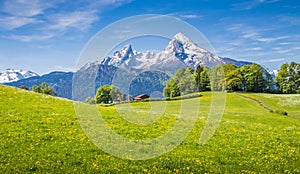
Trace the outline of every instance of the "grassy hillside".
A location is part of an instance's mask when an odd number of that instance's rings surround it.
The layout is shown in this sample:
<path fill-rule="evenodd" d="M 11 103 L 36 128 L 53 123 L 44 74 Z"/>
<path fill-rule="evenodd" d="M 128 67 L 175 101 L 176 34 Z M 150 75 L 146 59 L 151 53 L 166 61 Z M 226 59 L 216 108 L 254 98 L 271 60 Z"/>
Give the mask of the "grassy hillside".
<path fill-rule="evenodd" d="M 195 126 L 187 139 L 172 151 L 162 156 L 148 160 L 133 161 L 114 157 L 102 151 L 89 140 L 83 132 L 76 117 L 72 101 L 52 97 L 9 87 L 0 86 L 0 173 L 24 173 L 28 172 L 41 173 L 92 173 L 107 172 L 114 173 L 118 172 L 161 173 L 175 172 L 192 173 L 203 173 L 207 172 L 222 173 L 240 173 L 260 173 L 300 173 L 299 163 L 300 159 L 300 95 L 240 94 L 255 98 L 274 110 L 279 109 L 287 112 L 288 116 L 272 113 L 262 107 L 256 102 L 234 93 L 228 93 L 226 107 L 222 121 L 213 137 L 206 144 L 199 146 L 198 141 L 210 108 L 211 100 L 211 93 L 204 93 L 200 99 L 201 111 Z M 156 137 L 168 130 L 176 120 L 176 109 L 179 101 L 171 101 L 167 103 L 173 109 L 167 110 L 165 115 L 154 123 L 144 126 L 128 123 L 118 115 L 114 107 L 99 107 L 105 119 L 116 133 L 132 138 L 143 139 Z M 133 107 L 139 110 L 140 115 L 146 116 L 145 111 L 150 107 L 149 103 L 134 103 Z M 128 118 L 135 119 L 137 114 L 124 111 Z"/>

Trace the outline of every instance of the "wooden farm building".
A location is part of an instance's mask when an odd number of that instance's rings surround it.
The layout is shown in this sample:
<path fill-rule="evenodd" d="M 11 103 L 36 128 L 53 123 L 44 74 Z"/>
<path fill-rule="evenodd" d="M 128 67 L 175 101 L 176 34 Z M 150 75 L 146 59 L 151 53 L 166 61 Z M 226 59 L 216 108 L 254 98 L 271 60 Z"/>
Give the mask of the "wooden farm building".
<path fill-rule="evenodd" d="M 146 94 L 141 94 L 132 99 L 135 100 L 141 100 L 149 98 L 150 96 Z"/>

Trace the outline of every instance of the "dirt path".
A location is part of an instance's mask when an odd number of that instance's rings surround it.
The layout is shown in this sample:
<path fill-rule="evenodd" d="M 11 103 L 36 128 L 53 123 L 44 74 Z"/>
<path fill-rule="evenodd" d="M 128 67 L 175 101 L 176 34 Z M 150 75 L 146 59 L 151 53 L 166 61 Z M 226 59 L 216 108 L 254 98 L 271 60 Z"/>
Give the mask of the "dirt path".
<path fill-rule="evenodd" d="M 240 94 L 241 93 L 235 93 L 235 94 L 244 98 L 250 99 L 251 100 L 259 104 L 260 106 L 269 111 L 274 111 L 272 109 L 268 107 L 260 101 L 254 98 Z"/>
<path fill-rule="evenodd" d="M 288 114 L 287 112 L 279 110 L 273 110 L 264 104 L 264 103 L 257 99 L 247 96 L 243 95 L 239 93 L 234 93 L 237 95 L 242 97 L 253 101 L 259 104 L 260 106 L 269 111 L 280 115 L 284 115 L 287 116 Z"/>

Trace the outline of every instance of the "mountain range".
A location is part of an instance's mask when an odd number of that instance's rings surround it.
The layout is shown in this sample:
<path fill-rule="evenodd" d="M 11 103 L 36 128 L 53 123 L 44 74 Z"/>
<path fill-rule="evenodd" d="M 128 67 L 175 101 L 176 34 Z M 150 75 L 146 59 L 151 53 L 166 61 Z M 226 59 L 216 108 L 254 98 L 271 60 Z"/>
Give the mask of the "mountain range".
<path fill-rule="evenodd" d="M 118 83 L 118 86 L 122 92 L 135 96 L 142 93 L 150 94 L 159 91 L 161 93 L 166 83 L 175 72 L 178 69 L 188 67 L 196 68 L 201 65 L 203 65 L 211 67 L 220 64 L 230 63 L 239 66 L 246 64 L 251 64 L 251 62 L 238 61 L 233 59 L 220 57 L 200 47 L 182 33 L 178 33 L 173 37 L 165 48 L 165 49 L 159 52 L 148 51 L 144 52 L 139 52 L 133 49 L 131 45 L 124 46 L 121 50 L 117 51 L 111 56 L 105 58 L 101 61 L 92 62 L 88 63 L 75 72 L 54 72 L 41 76 L 36 76 L 4 84 L 17 87 L 23 85 L 30 88 L 34 85 L 44 82 L 47 82 L 55 91 L 61 97 L 77 100 L 83 100 L 88 97 L 93 97 L 99 87 L 107 84 Z M 115 80 L 116 76 L 119 76 L 120 80 Z"/>
<path fill-rule="evenodd" d="M 0 83 L 4 83 L 16 81 L 23 79 L 29 78 L 32 77 L 39 76 L 38 74 L 31 71 L 23 70 L 7 69 L 1 72 L 0 73 Z"/>
<path fill-rule="evenodd" d="M 117 67 L 139 69 L 169 71 L 173 72 L 180 68 L 185 67 L 189 67 L 196 68 L 201 65 L 203 65 L 211 67 L 219 64 L 223 64 L 230 63 L 239 66 L 246 64 L 251 64 L 251 62 L 239 61 L 234 60 L 229 58 L 223 58 L 216 55 L 200 47 L 182 33 L 177 33 L 171 40 L 168 44 L 165 49 L 159 52 L 149 52 L 151 51 L 143 52 L 138 52 L 132 49 L 132 45 L 127 45 L 122 49 L 120 51 L 116 51 L 113 55 L 102 60 L 99 64 L 106 65 L 111 65 Z"/>

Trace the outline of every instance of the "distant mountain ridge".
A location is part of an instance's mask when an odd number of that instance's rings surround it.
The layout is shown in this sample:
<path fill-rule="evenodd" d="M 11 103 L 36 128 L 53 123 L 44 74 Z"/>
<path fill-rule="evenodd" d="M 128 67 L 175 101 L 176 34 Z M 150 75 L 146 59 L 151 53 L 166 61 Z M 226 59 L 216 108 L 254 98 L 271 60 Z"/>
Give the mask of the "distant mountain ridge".
<path fill-rule="evenodd" d="M 24 79 L 22 79 L 18 81 L 7 83 L 4 84 L 6 85 L 13 86 L 17 87 L 24 86 L 28 87 L 30 89 L 33 87 L 31 86 L 37 85 L 43 82 L 45 82 L 47 83 L 52 87 L 59 97 L 63 97 L 66 98 L 71 99 L 72 93 L 72 81 L 73 73 L 71 72 L 51 72 L 51 73 L 40 76 L 35 76 L 30 78 Z"/>
<path fill-rule="evenodd" d="M 40 76 L 36 73 L 31 71 L 23 70 L 7 69 L 1 72 L 0 73 L 0 83 L 5 83 L 12 82 L 28 78 L 36 76 Z"/>
<path fill-rule="evenodd" d="M 168 70 L 175 71 L 179 68 L 184 67 L 189 67 L 196 68 L 201 65 L 207 66 L 211 67 L 219 64 L 223 64 L 230 63 L 239 66 L 246 64 L 253 64 L 250 62 L 242 61 L 238 61 L 233 59 L 220 57 L 200 47 L 182 33 L 177 33 L 171 40 L 168 44 L 165 49 L 159 52 L 153 52 L 149 51 L 145 52 L 138 52 L 132 49 L 132 45 L 127 45 L 119 51 L 117 51 L 110 57 L 105 58 L 99 63 L 102 65 L 111 65 L 117 67 L 131 68 L 138 69 L 145 69 Z"/>
<path fill-rule="evenodd" d="M 59 97 L 62 97 L 77 100 L 84 100 L 88 97 L 93 97 L 95 94 L 98 87 L 103 85 L 112 84 L 116 75 L 120 77 L 121 80 L 117 80 L 117 85 L 121 91 L 134 96 L 143 93 L 149 94 L 160 91 L 161 93 L 166 83 L 175 72 L 180 68 L 190 67 L 195 68 L 202 65 L 211 67 L 220 64 L 232 63 L 238 66 L 242 66 L 246 64 L 252 64 L 251 62 L 237 61 L 233 59 L 220 57 L 200 47 L 182 33 L 177 33 L 170 41 L 164 50 L 157 52 L 153 52 L 149 51 L 145 52 L 138 52 L 133 49 L 131 45 L 125 45 L 121 50 L 117 51 L 111 56 L 105 58 L 101 61 L 91 62 L 84 65 L 77 72 L 54 72 L 41 76 L 37 76 L 4 84 L 18 87 L 23 85 L 29 88 L 43 82 L 47 82 L 55 91 Z"/>

